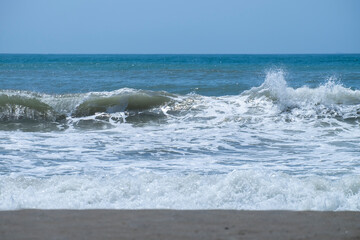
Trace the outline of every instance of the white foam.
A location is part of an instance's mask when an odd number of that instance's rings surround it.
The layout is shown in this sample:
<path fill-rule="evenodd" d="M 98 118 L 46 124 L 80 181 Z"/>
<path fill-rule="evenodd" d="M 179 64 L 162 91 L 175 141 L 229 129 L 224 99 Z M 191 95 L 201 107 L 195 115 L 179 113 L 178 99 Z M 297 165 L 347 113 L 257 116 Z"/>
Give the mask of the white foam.
<path fill-rule="evenodd" d="M 134 174 L 129 171 L 124 174 L 95 176 L 58 176 L 42 179 L 30 177 L 0 177 L 0 209 L 40 208 L 45 209 L 78 209 L 101 208 L 124 209 L 168 208 L 175 209 L 237 209 L 260 210 L 276 209 L 299 210 L 360 210 L 360 181 L 358 177 L 347 177 L 337 180 L 331 180 L 319 177 L 295 178 L 288 175 L 257 171 L 234 171 L 227 174 L 214 175 L 180 174 L 170 174 L 164 175 L 147 172 L 138 172 Z"/>
<path fill-rule="evenodd" d="M 360 92 L 343 87 L 332 79 L 327 83 L 316 88 L 303 87 L 295 89 L 288 86 L 283 71 L 268 72 L 264 84 L 236 96 L 207 97 L 193 94 L 174 97 L 170 103 L 159 108 L 166 118 L 164 122 L 149 122 L 141 125 L 131 124 L 126 121 L 127 115 L 123 112 L 111 114 L 122 121 L 109 120 L 110 129 L 79 129 L 72 126 L 83 120 L 95 121 L 97 115 L 78 118 L 68 116 L 69 128 L 63 131 L 41 132 L 0 131 L 0 146 L 3 174 L 0 178 L 0 209 L 36 208 L 163 208 L 194 209 L 224 208 L 233 209 L 346 210 L 359 210 L 360 168 L 359 162 L 360 146 L 358 139 L 360 135 L 359 120 Z M 73 103 L 69 104 L 72 109 L 86 99 L 85 94 L 77 96 L 62 96 Z M 49 95 L 43 95 L 49 105 L 51 101 L 57 102 Z M 115 91 L 101 94 L 119 94 Z"/>

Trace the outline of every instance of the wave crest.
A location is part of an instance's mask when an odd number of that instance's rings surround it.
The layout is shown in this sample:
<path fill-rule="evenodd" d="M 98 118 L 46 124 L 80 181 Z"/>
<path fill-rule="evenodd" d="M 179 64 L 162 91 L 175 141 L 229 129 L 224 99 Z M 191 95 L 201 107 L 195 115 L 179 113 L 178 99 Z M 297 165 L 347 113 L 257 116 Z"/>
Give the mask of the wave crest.
<path fill-rule="evenodd" d="M 138 112 L 155 108 L 165 104 L 170 101 L 170 98 L 163 95 L 157 94 L 135 93 L 137 94 L 124 94 L 105 97 L 101 96 L 91 97 L 90 99 L 86 100 L 76 107 L 75 111 L 72 115 L 76 117 L 90 116 L 95 114 L 99 112 L 102 113 L 109 113 L 107 114 L 129 111 Z"/>
<path fill-rule="evenodd" d="M 37 99 L 18 95 L 10 96 L 1 93 L 0 98 L 0 121 L 15 121 L 24 120 L 47 121 L 56 121 L 56 115 L 53 109 L 48 105 L 44 103 Z"/>
<path fill-rule="evenodd" d="M 271 121 L 282 121 L 287 122 L 307 118 L 319 119 L 327 118 L 352 123 L 356 123 L 360 118 L 360 91 L 347 88 L 336 82 L 334 78 L 329 78 L 326 83 L 315 88 L 304 86 L 297 88 L 289 87 L 286 81 L 284 71 L 280 70 L 268 71 L 264 82 L 260 86 L 252 88 L 236 96 L 230 96 L 210 97 L 192 94 L 182 96 L 169 93 L 139 90 L 125 88 L 109 92 L 94 92 L 79 94 L 52 95 L 17 91 L 0 91 L 0 121 L 4 122 L 24 120 L 53 122 L 62 124 L 65 120 L 67 125 L 72 125 L 82 128 L 104 128 L 113 127 L 117 124 L 126 122 L 135 124 L 153 122 L 163 122 L 164 119 L 169 120 L 193 122 L 191 124 L 216 124 L 231 121 L 240 121 L 246 124 Z"/>
<path fill-rule="evenodd" d="M 246 99 L 244 100 L 250 108 L 252 104 L 275 107 L 278 111 L 277 114 L 286 113 L 292 113 L 294 117 L 314 117 L 319 118 L 327 117 L 332 118 L 334 117 L 345 120 L 351 118 L 360 118 L 360 91 L 347 88 L 335 81 L 336 79 L 332 77 L 324 84 L 316 88 L 309 88 L 307 85 L 296 89 L 289 87 L 285 79 L 285 73 L 281 70 L 267 72 L 265 82 L 261 86 L 252 88 L 240 95 Z M 261 110 L 266 112 L 268 109 L 262 108 Z"/>

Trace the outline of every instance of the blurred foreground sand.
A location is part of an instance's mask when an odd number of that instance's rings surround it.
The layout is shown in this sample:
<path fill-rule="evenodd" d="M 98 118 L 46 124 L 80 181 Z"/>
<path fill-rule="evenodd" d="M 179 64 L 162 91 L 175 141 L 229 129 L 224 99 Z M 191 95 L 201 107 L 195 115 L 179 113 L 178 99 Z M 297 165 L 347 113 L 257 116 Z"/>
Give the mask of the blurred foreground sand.
<path fill-rule="evenodd" d="M 4 240 L 11 239 L 145 239 L 149 240 L 178 239 L 273 239 L 356 239 L 360 240 L 360 212 L 313 212 L 271 211 L 247 211 L 225 210 L 21 210 L 17 211 L 0 211 L 0 239 Z"/>

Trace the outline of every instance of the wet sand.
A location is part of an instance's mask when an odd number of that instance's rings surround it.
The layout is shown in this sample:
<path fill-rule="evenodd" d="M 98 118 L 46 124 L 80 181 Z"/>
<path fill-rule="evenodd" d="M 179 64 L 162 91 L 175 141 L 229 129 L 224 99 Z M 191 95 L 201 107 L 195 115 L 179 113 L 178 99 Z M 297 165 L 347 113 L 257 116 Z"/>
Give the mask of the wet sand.
<path fill-rule="evenodd" d="M 224 210 L 196 210 L 192 211 L 174 210 L 20 210 L 18 211 L 0 211 L 0 239 L 4 240 L 11 239 L 148 239 L 160 240 L 167 239 L 205 239 L 209 240 L 214 239 L 294 239 L 360 239 L 360 212 L 303 212 L 281 211 L 246 211 Z"/>

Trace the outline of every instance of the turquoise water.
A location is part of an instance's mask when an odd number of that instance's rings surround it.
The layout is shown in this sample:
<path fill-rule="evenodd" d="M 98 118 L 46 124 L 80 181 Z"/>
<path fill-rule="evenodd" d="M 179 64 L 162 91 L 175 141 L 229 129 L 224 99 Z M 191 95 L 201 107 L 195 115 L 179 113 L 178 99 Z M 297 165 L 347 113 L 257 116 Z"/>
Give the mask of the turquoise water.
<path fill-rule="evenodd" d="M 359 55 L 6 55 L 0 56 L 0 209 L 36 208 L 107 208 L 246 209 L 336 210 L 360 210 L 360 59 Z"/>
<path fill-rule="evenodd" d="M 166 91 L 171 93 L 182 94 L 195 93 L 208 96 L 236 95 L 246 90 L 259 85 L 263 82 L 267 72 L 274 69 L 281 69 L 286 72 L 286 79 L 289 86 L 294 87 L 300 87 L 306 85 L 310 87 L 315 87 L 327 81 L 328 77 L 334 77 L 345 86 L 358 89 L 360 85 L 359 78 L 360 55 L 0 55 L 0 64 L 1 89 L 14 89 L 53 94 L 76 93 L 83 93 L 95 91 L 111 91 L 125 87 L 139 89 L 157 91 Z"/>

